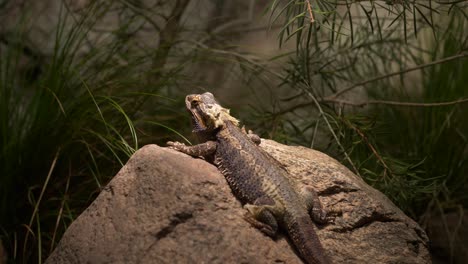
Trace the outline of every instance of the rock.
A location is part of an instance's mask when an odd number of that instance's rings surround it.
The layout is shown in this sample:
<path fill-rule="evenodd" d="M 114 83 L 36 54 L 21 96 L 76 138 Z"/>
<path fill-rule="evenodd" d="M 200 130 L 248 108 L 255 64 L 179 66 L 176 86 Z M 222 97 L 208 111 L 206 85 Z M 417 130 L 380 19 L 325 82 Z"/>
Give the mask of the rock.
<path fill-rule="evenodd" d="M 430 255 L 428 249 L 428 238 L 424 231 L 418 224 L 408 217 L 383 194 L 365 183 L 361 178 L 357 176 L 337 161 L 323 153 L 307 148 L 286 146 L 270 140 L 263 140 L 261 146 L 275 158 L 280 161 L 297 181 L 315 188 L 319 195 L 324 207 L 328 209 L 341 211 L 341 215 L 336 218 L 334 224 L 323 228 L 318 232 L 322 243 L 335 263 L 431 263 Z"/>
<path fill-rule="evenodd" d="M 149 145 L 138 150 L 98 197 L 71 225 L 46 263 L 242 263 L 302 263 L 286 237 L 281 235 L 275 240 L 264 235 L 243 219 L 244 211 L 241 205 L 233 196 L 224 178 L 214 166 L 201 159 L 196 159 L 170 149 Z M 332 224 L 318 227 L 318 234 L 328 254 L 334 263 L 430 263 L 430 258 L 427 248 L 428 240 L 423 230 L 412 220 L 406 216 L 381 193 L 371 188 L 341 164 L 324 154 L 307 148 L 285 146 L 269 140 L 263 140 L 261 146 L 282 163 L 300 183 L 315 186 L 325 207 L 341 212 Z"/>

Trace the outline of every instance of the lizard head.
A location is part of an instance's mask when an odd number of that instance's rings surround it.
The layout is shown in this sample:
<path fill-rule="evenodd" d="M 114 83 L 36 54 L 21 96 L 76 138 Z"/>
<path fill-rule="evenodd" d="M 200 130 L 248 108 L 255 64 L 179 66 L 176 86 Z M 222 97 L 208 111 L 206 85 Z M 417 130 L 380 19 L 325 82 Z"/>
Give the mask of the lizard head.
<path fill-rule="evenodd" d="M 224 108 L 219 104 L 211 93 L 207 92 L 202 94 L 197 94 L 187 95 L 185 101 L 187 109 L 191 113 L 194 124 L 194 128 L 193 132 L 210 132 L 222 127 L 226 121 L 229 121 L 236 125 L 240 122 L 229 114 L 229 109 Z"/>

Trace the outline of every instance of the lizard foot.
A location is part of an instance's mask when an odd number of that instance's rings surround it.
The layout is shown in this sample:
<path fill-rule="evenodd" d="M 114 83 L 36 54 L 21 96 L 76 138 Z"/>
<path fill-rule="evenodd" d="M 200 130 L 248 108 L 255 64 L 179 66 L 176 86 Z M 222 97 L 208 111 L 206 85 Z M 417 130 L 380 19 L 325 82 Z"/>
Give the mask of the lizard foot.
<path fill-rule="evenodd" d="M 277 232 L 269 225 L 260 221 L 256 220 L 250 212 L 246 212 L 244 215 L 244 219 L 248 222 L 254 227 L 258 229 L 266 235 L 270 237 L 275 238 Z"/>
<path fill-rule="evenodd" d="M 330 222 L 329 216 L 327 211 L 323 209 L 322 205 L 320 201 L 317 193 L 314 189 L 309 186 L 304 186 L 302 190 L 301 189 L 301 194 L 306 204 L 309 214 L 314 222 L 320 224 L 325 224 Z"/>

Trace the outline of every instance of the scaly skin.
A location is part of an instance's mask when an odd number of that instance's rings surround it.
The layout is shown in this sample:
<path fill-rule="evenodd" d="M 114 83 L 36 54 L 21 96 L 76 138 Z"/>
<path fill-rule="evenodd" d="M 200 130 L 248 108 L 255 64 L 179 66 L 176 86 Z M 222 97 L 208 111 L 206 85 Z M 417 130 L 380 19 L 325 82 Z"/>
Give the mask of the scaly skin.
<path fill-rule="evenodd" d="M 238 127 L 238 121 L 229 115 L 229 111 L 218 104 L 211 93 L 205 93 L 200 95 L 187 95 L 186 100 L 187 109 L 191 112 L 194 123 L 194 131 L 205 142 L 194 146 L 187 146 L 178 142 L 167 142 L 170 147 L 187 154 L 194 156 L 203 156 L 213 161 L 225 177 L 235 196 L 242 202 L 249 213 L 246 218 L 252 225 L 258 228 L 267 235 L 274 237 L 279 226 L 286 230 L 305 263 L 330 263 L 318 238 L 311 217 L 317 222 L 326 222 L 326 216 L 315 192 L 311 188 L 307 187 L 300 190 L 280 163 L 256 145 L 260 142 L 258 136 L 246 132 Z"/>

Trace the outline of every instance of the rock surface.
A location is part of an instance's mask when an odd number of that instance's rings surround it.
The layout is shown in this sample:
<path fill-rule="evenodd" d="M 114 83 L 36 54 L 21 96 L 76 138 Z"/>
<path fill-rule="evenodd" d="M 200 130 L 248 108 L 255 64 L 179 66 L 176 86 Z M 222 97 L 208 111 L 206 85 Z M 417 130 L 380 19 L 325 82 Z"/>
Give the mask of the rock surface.
<path fill-rule="evenodd" d="M 302 263 L 285 236 L 280 235 L 277 239 L 273 240 L 251 226 L 243 219 L 244 211 L 241 205 L 233 196 L 224 178 L 214 166 L 201 159 L 192 158 L 184 154 L 154 145 L 149 145 L 139 149 L 92 204 L 71 225 L 46 263 Z M 263 140 L 261 146 L 282 163 L 298 182 L 315 187 L 325 208 L 341 212 L 332 224 L 319 227 L 317 232 L 327 253 L 334 263 L 430 263 L 427 238 L 424 232 L 416 223 L 406 216 L 382 194 L 369 186 L 337 161 L 320 152 L 305 148 L 285 146 L 269 140 Z"/>

